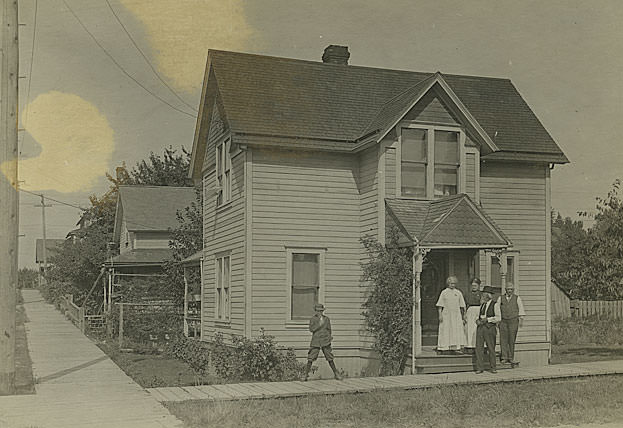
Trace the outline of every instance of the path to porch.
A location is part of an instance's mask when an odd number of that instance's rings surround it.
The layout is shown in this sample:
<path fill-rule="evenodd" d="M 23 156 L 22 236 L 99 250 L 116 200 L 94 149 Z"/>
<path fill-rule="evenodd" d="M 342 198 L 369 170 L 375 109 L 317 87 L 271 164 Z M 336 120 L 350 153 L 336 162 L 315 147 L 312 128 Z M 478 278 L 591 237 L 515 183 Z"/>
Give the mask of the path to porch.
<path fill-rule="evenodd" d="M 51 305 L 46 304 L 38 290 L 22 290 L 27 319 L 26 328 L 29 349 L 36 381 L 36 394 L 0 397 L 0 428 L 9 427 L 13 428 L 30 427 L 42 428 L 61 427 L 88 427 L 95 426 L 103 428 L 132 427 L 152 428 L 157 427 L 178 428 L 184 426 L 156 400 L 130 378 L 78 329 Z"/>
<path fill-rule="evenodd" d="M 220 385 L 208 385 L 192 387 L 149 388 L 149 393 L 160 402 L 173 401 L 200 400 L 218 401 L 296 397 L 314 395 L 368 392 L 376 390 L 401 390 L 420 389 L 451 385 L 484 384 L 552 379 L 558 379 L 617 374 L 623 374 L 623 360 L 580 363 L 500 370 L 495 375 L 488 372 L 481 374 L 470 372 L 358 378 L 348 378 L 341 381 L 333 380 L 313 380 L 305 382 L 296 381 L 290 382 L 247 383 Z"/>

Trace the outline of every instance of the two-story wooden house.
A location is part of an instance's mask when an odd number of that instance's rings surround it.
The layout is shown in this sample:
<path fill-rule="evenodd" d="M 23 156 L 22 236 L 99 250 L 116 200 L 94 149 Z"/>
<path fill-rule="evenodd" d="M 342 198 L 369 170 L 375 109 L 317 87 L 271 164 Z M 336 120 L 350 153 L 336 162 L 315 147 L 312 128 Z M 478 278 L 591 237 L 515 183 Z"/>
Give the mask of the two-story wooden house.
<path fill-rule="evenodd" d="M 569 161 L 508 79 L 402 71 L 348 65 L 348 48 L 330 45 L 319 62 L 219 51 L 209 52 L 191 161 L 191 177 L 204 183 L 204 226 L 202 339 L 208 340 L 217 332 L 255 337 L 262 328 L 282 344 L 294 347 L 303 356 L 310 340 L 307 323 L 315 302 L 323 302 L 332 321 L 335 353 L 340 365 L 351 373 L 358 373 L 374 359 L 372 340 L 366 331 L 361 312 L 366 290 L 360 264 L 367 256 L 359 239 L 371 234 L 383 242 L 388 228 L 396 225 L 401 232 L 403 245 L 413 245 L 418 279 L 415 283 L 414 344 L 416 355 L 435 343 L 438 322 L 434 305 L 448 275 L 455 274 L 466 292 L 470 277 L 480 276 L 485 284 L 501 286 L 511 280 L 526 305 L 527 317 L 518 337 L 517 358 L 525 365 L 547 365 L 550 347 L 550 175 L 554 165 Z"/>

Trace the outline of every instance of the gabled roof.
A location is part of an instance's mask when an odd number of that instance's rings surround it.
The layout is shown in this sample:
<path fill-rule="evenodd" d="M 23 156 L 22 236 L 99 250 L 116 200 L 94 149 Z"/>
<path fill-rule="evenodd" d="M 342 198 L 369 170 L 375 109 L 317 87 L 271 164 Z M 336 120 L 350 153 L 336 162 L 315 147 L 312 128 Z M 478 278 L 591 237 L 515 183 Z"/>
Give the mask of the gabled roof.
<path fill-rule="evenodd" d="M 349 148 L 371 133 L 382 133 L 387 124 L 397 119 L 412 98 L 421 96 L 421 91 L 431 79 L 439 78 L 474 122 L 500 152 L 537 155 L 540 161 L 564 163 L 568 160 L 510 81 L 506 79 L 396 70 L 326 63 L 222 51 L 210 50 L 203 91 L 193 151 L 197 162 L 204 152 L 194 153 L 206 143 L 199 129 L 208 125 L 210 112 L 216 96 L 220 97 L 227 122 L 232 133 L 335 141 Z"/>
<path fill-rule="evenodd" d="M 189 206 L 197 199 L 194 187 L 152 186 L 120 186 L 117 207 L 114 236 L 118 239 L 120 232 L 122 215 L 129 231 L 166 231 L 178 227 L 177 211 Z"/>
<path fill-rule="evenodd" d="M 501 248 L 510 246 L 511 242 L 483 210 L 464 194 L 453 196 L 432 201 L 404 199 L 386 199 L 386 210 L 401 227 L 411 241 L 424 247 L 435 248 L 465 247 L 474 248 Z"/>

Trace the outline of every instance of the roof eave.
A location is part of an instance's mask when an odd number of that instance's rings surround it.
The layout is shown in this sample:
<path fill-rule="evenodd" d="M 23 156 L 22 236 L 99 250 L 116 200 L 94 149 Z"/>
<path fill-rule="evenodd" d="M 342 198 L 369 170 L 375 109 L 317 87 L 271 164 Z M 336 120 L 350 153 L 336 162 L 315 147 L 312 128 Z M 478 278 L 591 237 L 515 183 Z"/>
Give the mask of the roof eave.
<path fill-rule="evenodd" d="M 190 166 L 188 174 L 188 178 L 196 180 L 200 177 L 202 168 L 203 156 L 207 139 L 204 133 L 208 133 L 206 129 L 204 132 L 204 124 L 211 119 L 211 114 L 208 114 L 212 107 L 207 102 L 208 85 L 211 83 L 209 77 L 212 63 L 210 51 L 209 49 L 207 57 L 201 94 L 193 141 L 193 145 L 191 153 Z"/>

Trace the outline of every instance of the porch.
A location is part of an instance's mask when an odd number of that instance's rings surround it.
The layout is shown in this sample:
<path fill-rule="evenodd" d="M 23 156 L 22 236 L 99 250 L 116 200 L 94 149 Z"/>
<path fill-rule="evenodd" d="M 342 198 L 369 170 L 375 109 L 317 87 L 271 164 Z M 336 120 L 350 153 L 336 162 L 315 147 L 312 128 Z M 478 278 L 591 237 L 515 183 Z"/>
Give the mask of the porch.
<path fill-rule="evenodd" d="M 490 260 L 496 260 L 500 286 L 504 289 L 508 268 L 506 252 L 512 243 L 486 213 L 464 193 L 431 201 L 408 199 L 386 199 L 386 227 L 398 229 L 398 245 L 413 248 L 412 331 L 411 373 L 431 373 L 461 371 L 470 371 L 474 369 L 475 357 L 471 355 L 438 355 L 435 351 L 438 338 L 439 319 L 436 304 L 441 292 L 446 286 L 446 280 L 450 275 L 458 278 L 457 287 L 465 297 L 469 292 L 472 278 L 482 276 L 483 266 Z"/>

